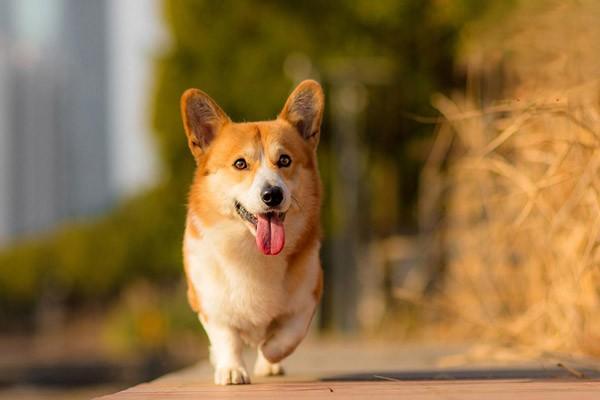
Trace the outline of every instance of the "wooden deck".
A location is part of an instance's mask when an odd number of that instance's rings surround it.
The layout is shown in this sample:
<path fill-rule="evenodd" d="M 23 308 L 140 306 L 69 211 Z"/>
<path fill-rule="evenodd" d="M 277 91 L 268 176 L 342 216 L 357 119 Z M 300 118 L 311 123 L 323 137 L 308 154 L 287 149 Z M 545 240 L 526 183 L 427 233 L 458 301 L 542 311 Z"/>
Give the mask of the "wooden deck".
<path fill-rule="evenodd" d="M 102 400 L 182 399 L 336 399 L 421 399 L 425 400 L 442 399 L 483 399 L 494 400 L 498 399 L 522 400 L 526 399 L 555 400 L 563 399 L 592 400 L 600 400 L 600 382 L 594 381 L 496 380 L 476 380 L 474 381 L 418 381 L 396 382 L 349 382 L 263 383 L 250 385 L 221 387 L 209 384 L 160 385 L 152 384 L 143 384 L 114 395 L 102 397 Z"/>
<path fill-rule="evenodd" d="M 195 366 L 99 399 L 106 400 L 167 399 L 319 399 L 445 399 L 546 399 L 589 399 L 600 400 L 600 372 L 597 365 L 575 365 L 571 368 L 557 367 L 555 360 L 535 360 L 531 362 L 500 366 L 496 365 L 472 365 L 468 367 L 445 369 L 436 366 L 436 360 L 443 356 L 455 354 L 461 351 L 460 347 L 416 346 L 390 347 L 386 345 L 368 346 L 349 343 L 324 344 L 318 343 L 301 348 L 288 362 L 288 376 L 284 377 L 252 379 L 254 384 L 222 387 L 211 384 L 211 368 L 205 361 Z"/>

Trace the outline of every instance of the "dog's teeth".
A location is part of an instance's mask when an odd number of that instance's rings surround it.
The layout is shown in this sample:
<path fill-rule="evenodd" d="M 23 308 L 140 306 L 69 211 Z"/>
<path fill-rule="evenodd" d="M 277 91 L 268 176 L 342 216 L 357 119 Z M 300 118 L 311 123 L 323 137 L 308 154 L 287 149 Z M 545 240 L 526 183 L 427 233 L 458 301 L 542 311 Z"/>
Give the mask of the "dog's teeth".
<path fill-rule="evenodd" d="M 239 216 L 243 219 L 255 225 L 257 224 L 257 218 L 246 209 L 240 203 L 236 201 L 234 204 L 235 209 Z"/>

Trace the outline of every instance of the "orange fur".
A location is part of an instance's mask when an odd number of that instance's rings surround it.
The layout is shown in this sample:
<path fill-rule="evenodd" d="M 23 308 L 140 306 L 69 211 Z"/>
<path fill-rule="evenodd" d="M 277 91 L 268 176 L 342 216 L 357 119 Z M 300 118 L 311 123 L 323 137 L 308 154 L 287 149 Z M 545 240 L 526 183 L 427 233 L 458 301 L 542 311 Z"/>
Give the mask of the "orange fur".
<path fill-rule="evenodd" d="M 188 302 L 193 311 L 199 314 L 203 315 L 200 303 L 199 298 L 196 293 L 195 289 L 190 280 L 189 269 L 189 263 L 187 259 L 185 248 L 184 249 L 184 270 L 186 279 L 187 287 L 187 296 Z M 200 238 L 201 234 L 193 224 L 188 223 L 186 227 L 186 233 L 195 238 Z"/>
<path fill-rule="evenodd" d="M 316 301 L 320 301 L 323 291 L 323 273 L 324 272 L 320 271 L 318 280 L 316 285 L 313 291 L 313 297 L 314 297 Z"/>

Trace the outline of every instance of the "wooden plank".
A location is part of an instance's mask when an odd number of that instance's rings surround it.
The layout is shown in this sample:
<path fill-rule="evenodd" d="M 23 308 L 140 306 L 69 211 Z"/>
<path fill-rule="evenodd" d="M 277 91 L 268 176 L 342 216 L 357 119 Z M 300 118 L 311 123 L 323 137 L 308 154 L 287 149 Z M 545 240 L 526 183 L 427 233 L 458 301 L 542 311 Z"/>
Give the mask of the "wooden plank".
<path fill-rule="evenodd" d="M 600 400 L 600 367 L 597 363 L 568 361 L 569 369 L 558 367 L 556 360 L 545 359 L 502 365 L 481 365 L 472 364 L 468 367 L 447 369 L 439 368 L 437 361 L 440 357 L 464 353 L 464 347 L 452 346 L 447 343 L 432 345 L 406 343 L 402 346 L 386 343 L 353 342 L 349 340 L 328 342 L 321 340 L 306 343 L 284 363 L 289 375 L 284 377 L 262 378 L 252 377 L 252 385 L 220 387 L 211 384 L 213 371 L 208 362 L 201 362 L 196 365 L 160 378 L 99 399 L 107 400 L 162 399 L 299 399 L 401 399 L 510 399 L 547 399 L 551 400 L 574 399 L 589 399 Z M 246 365 L 251 366 L 254 359 L 253 351 L 245 354 Z M 570 369 L 583 374 L 586 379 L 574 379 Z"/>
<path fill-rule="evenodd" d="M 499 400 L 503 399 L 554 400 L 572 399 L 585 400 L 600 400 L 600 380 L 587 381 L 583 380 L 489 380 L 374 382 L 284 382 L 222 387 L 206 383 L 176 383 L 171 380 L 168 384 L 158 382 L 139 385 L 121 392 L 99 398 L 105 400 L 171 399 L 179 400 L 190 399 L 329 399 L 398 399 L 402 398 L 419 400 L 442 399 L 462 399 L 469 400 L 482 399 Z"/>

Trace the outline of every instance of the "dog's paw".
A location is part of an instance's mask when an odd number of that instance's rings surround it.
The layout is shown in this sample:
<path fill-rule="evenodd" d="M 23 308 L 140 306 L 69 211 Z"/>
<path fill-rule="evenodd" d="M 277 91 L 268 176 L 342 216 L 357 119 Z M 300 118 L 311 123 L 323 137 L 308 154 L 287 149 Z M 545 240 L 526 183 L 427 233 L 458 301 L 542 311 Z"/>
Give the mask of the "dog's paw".
<path fill-rule="evenodd" d="M 215 384 L 220 385 L 245 384 L 250 384 L 250 379 L 247 372 L 245 368 L 241 366 L 235 367 L 222 367 L 216 368 L 214 376 L 214 380 Z"/>
<path fill-rule="evenodd" d="M 280 376 L 285 375 L 284 368 L 278 363 L 270 363 L 264 360 L 256 363 L 254 369 L 254 374 L 258 376 L 266 377 L 271 376 Z"/>
<path fill-rule="evenodd" d="M 262 353 L 267 360 L 272 364 L 276 364 L 277 363 L 289 355 L 294 351 L 296 343 L 293 346 L 281 340 L 273 340 L 273 339 L 263 344 L 261 348 Z"/>

